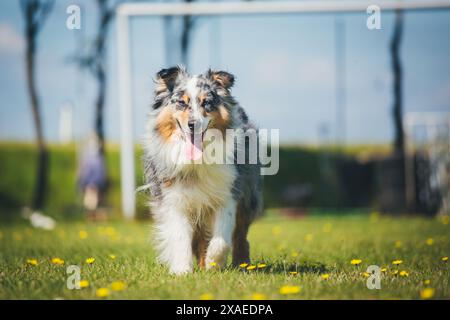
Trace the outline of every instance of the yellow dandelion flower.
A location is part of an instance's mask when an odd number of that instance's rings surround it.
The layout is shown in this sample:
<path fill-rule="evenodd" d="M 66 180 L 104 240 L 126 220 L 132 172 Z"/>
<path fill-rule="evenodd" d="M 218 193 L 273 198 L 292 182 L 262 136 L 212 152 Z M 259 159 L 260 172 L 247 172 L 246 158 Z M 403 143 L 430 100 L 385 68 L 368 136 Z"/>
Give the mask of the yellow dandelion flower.
<path fill-rule="evenodd" d="M 395 270 L 391 272 L 391 275 L 397 275 L 399 271 L 397 270 Z"/>
<path fill-rule="evenodd" d="M 299 273 L 296 271 L 292 271 L 291 270 L 290 275 L 296 275 Z"/>
<path fill-rule="evenodd" d="M 263 263 L 259 263 L 258 265 L 257 263 L 257 268 L 262 269 L 262 268 L 266 268 L 267 265 Z"/>
<path fill-rule="evenodd" d="M 444 225 L 445 225 L 449 224 L 450 220 L 450 216 L 448 215 L 444 215 L 441 220 Z"/>
<path fill-rule="evenodd" d="M 295 258 L 296 257 L 298 256 L 298 252 L 294 251 L 291 253 L 291 256 Z"/>
<path fill-rule="evenodd" d="M 367 278 L 370 277 L 370 273 L 366 272 L 362 272 L 364 273 L 361 273 L 361 275 Z"/>
<path fill-rule="evenodd" d="M 21 234 L 17 232 L 14 232 L 13 235 L 14 240 L 19 241 L 21 241 L 23 238 Z"/>
<path fill-rule="evenodd" d="M 401 248 L 402 246 L 402 242 L 398 240 L 396 241 L 395 242 L 394 247 L 397 248 Z"/>
<path fill-rule="evenodd" d="M 64 264 L 64 260 L 62 260 L 62 259 L 58 257 L 55 257 L 51 259 L 51 263 L 58 265 L 62 265 Z"/>
<path fill-rule="evenodd" d="M 250 296 L 251 300 L 266 300 L 267 298 L 267 296 L 263 294 L 259 293 L 254 293 Z"/>
<path fill-rule="evenodd" d="M 403 260 L 395 260 L 391 262 L 393 263 L 391 264 L 395 265 L 399 265 L 403 263 Z"/>
<path fill-rule="evenodd" d="M 250 271 L 251 270 L 253 270 L 257 267 L 255 265 L 251 265 L 246 268 L 246 269 Z"/>
<path fill-rule="evenodd" d="M 213 300 L 214 298 L 214 296 L 210 293 L 205 293 L 201 295 L 200 295 L 199 299 L 202 300 Z"/>
<path fill-rule="evenodd" d="M 110 293 L 109 289 L 107 288 L 100 288 L 96 290 L 96 296 L 100 298 L 102 298 L 107 297 Z"/>
<path fill-rule="evenodd" d="M 426 240 L 426 244 L 429 246 L 432 246 L 434 243 L 434 239 L 433 238 L 429 238 Z"/>
<path fill-rule="evenodd" d="M 248 266 L 248 263 L 242 263 L 238 266 L 241 268 L 244 268 Z"/>
<path fill-rule="evenodd" d="M 87 238 L 88 238 L 88 234 L 87 231 L 84 230 L 80 230 L 79 233 L 79 238 L 83 240 Z"/>
<path fill-rule="evenodd" d="M 79 284 L 80 288 L 85 288 L 89 287 L 89 281 L 87 280 L 80 280 Z"/>
<path fill-rule="evenodd" d="M 34 266 L 38 265 L 38 263 L 37 259 L 27 259 L 27 264 Z"/>
<path fill-rule="evenodd" d="M 115 260 L 116 258 L 117 257 L 113 254 L 110 254 L 109 257 L 110 259 Z"/>
<path fill-rule="evenodd" d="M 313 235 L 311 234 L 306 234 L 304 239 L 306 240 L 304 241 L 312 241 L 313 239 Z"/>
<path fill-rule="evenodd" d="M 280 226 L 274 226 L 272 229 L 272 234 L 276 236 L 277 235 L 281 234 L 282 230 Z"/>
<path fill-rule="evenodd" d="M 325 280 L 329 279 L 330 275 L 328 274 L 322 274 L 321 277 L 324 281 Z"/>
<path fill-rule="evenodd" d="M 106 233 L 109 235 L 112 235 L 116 233 L 116 231 L 114 227 L 110 226 L 109 225 L 106 229 Z"/>
<path fill-rule="evenodd" d="M 213 261 L 214 262 L 210 262 L 210 266 L 213 267 L 217 266 L 217 263 Z"/>
<path fill-rule="evenodd" d="M 431 282 L 431 280 L 427 279 L 422 282 L 426 285 L 429 285 Z"/>
<path fill-rule="evenodd" d="M 330 223 L 326 223 L 323 227 L 323 232 L 326 233 L 330 233 L 332 230 L 332 224 Z"/>
<path fill-rule="evenodd" d="M 408 277 L 409 275 L 409 273 L 407 271 L 403 270 L 401 271 L 400 271 L 399 275 L 403 277 Z"/>
<path fill-rule="evenodd" d="M 87 264 L 93 264 L 95 262 L 95 258 L 91 257 L 89 258 L 88 258 L 85 260 Z"/>
<path fill-rule="evenodd" d="M 360 259 L 353 259 L 349 262 L 353 265 L 358 265 L 362 263 L 362 260 Z"/>
<path fill-rule="evenodd" d="M 282 286 L 279 290 L 279 293 L 283 295 L 296 294 L 298 294 L 300 292 L 301 288 L 298 286 L 284 285 L 286 286 Z"/>
<path fill-rule="evenodd" d="M 447 262 L 448 260 L 448 256 L 444 256 L 446 257 L 442 257 L 441 259 L 443 262 Z"/>
<path fill-rule="evenodd" d="M 114 291 L 120 291 L 124 290 L 126 286 L 124 282 L 120 281 L 116 281 L 111 283 L 111 289 Z"/>
<path fill-rule="evenodd" d="M 424 288 L 420 293 L 421 300 L 422 299 L 430 299 L 434 297 L 435 291 L 433 288 Z"/>
<path fill-rule="evenodd" d="M 381 272 L 385 272 L 388 270 L 386 269 L 388 268 L 384 267 L 380 269 Z"/>
<path fill-rule="evenodd" d="M 373 212 L 371 213 L 369 218 L 371 222 L 376 222 L 378 221 L 380 217 L 380 213 L 378 212 Z"/>

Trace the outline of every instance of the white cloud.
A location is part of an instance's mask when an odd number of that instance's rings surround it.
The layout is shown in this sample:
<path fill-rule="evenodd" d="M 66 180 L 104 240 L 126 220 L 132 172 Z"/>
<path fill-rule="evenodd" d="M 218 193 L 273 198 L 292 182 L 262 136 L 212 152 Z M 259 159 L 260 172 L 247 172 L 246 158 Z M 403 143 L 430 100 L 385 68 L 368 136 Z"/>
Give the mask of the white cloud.
<path fill-rule="evenodd" d="M 6 23 L 0 23 L 0 53 L 16 53 L 22 51 L 24 47 L 24 40 L 21 34 L 15 30 L 12 26 Z"/>

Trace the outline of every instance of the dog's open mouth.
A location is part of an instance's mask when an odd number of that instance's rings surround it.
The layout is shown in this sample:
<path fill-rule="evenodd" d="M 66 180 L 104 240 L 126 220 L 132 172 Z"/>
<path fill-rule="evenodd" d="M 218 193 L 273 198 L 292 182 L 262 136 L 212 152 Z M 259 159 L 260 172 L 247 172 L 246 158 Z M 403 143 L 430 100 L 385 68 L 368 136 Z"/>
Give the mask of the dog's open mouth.
<path fill-rule="evenodd" d="M 193 132 L 191 131 L 187 132 L 183 130 L 179 122 L 177 121 L 180 128 L 183 133 L 183 136 L 186 146 L 185 150 L 186 158 L 190 160 L 198 160 L 202 157 L 203 149 L 203 142 L 204 136 L 208 128 L 208 127 L 203 131 L 197 132 Z"/>
<path fill-rule="evenodd" d="M 185 133 L 186 139 L 186 155 L 187 159 L 196 161 L 202 157 L 203 149 L 203 140 L 206 129 L 205 131 L 198 133 L 189 132 L 191 133 Z"/>

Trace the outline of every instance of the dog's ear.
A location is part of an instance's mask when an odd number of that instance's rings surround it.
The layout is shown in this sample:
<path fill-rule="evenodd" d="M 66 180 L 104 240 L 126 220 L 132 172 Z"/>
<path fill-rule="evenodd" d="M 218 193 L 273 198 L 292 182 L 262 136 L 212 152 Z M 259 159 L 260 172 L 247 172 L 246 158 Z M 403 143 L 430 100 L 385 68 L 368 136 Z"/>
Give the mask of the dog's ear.
<path fill-rule="evenodd" d="M 169 68 L 160 70 L 156 75 L 156 93 L 158 94 L 162 92 L 169 91 L 171 92 L 174 88 L 176 82 L 178 78 L 182 75 L 186 73 L 185 67 L 179 66 Z"/>
<path fill-rule="evenodd" d="M 234 75 L 224 71 L 212 71 L 211 69 L 207 71 L 207 75 L 213 82 L 222 87 L 228 90 L 229 89 L 233 86 L 235 78 Z"/>

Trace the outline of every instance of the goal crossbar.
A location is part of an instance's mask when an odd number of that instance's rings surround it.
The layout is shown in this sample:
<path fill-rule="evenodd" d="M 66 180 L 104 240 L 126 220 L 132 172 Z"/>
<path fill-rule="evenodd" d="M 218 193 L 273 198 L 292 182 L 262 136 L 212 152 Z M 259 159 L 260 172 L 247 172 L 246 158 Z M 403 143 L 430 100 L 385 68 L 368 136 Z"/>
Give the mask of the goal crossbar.
<path fill-rule="evenodd" d="M 322 1 L 269 1 L 239 2 L 221 2 L 181 3 L 124 3 L 119 6 L 117 12 L 119 15 L 134 16 L 161 16 L 168 15 L 172 16 L 181 15 L 227 15 L 260 14 L 295 13 L 313 13 L 366 11 L 368 7 L 374 5 L 378 6 L 382 10 L 393 10 L 400 9 L 404 10 L 433 9 L 448 8 L 450 4 L 449 0 L 420 0 L 398 1 L 389 1 L 385 0 L 377 1 L 353 0 L 345 1 Z"/>

